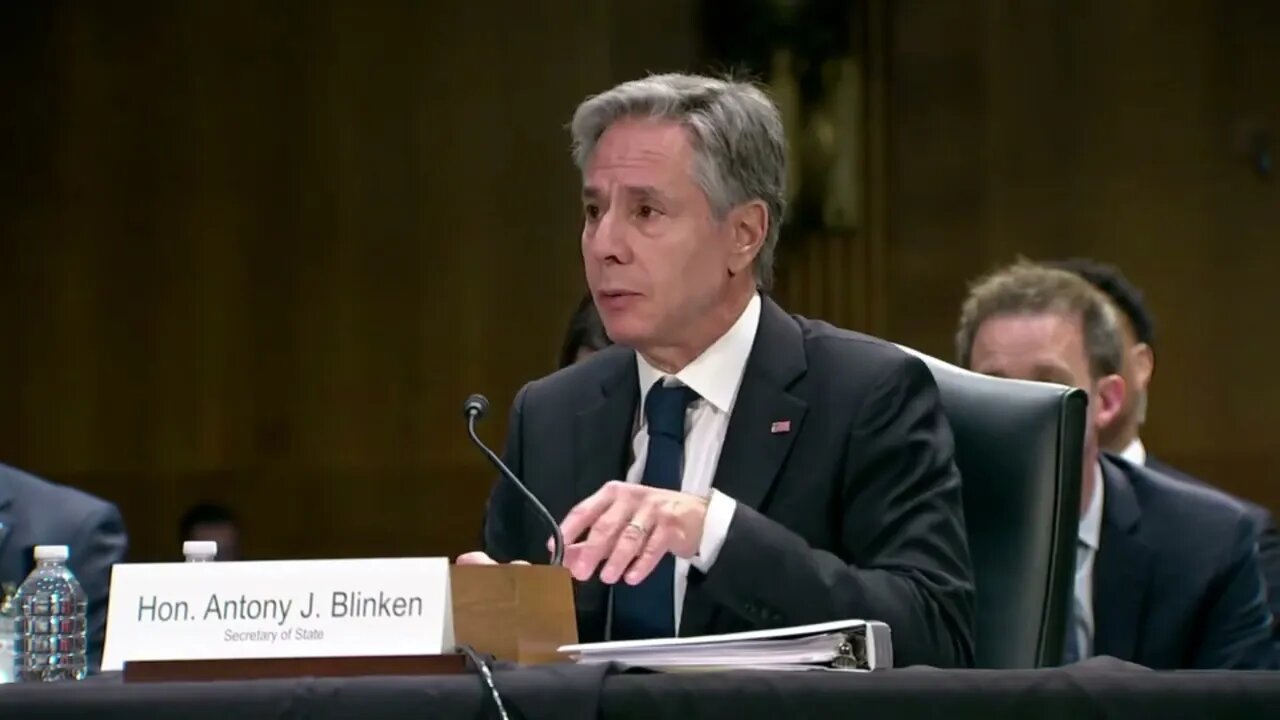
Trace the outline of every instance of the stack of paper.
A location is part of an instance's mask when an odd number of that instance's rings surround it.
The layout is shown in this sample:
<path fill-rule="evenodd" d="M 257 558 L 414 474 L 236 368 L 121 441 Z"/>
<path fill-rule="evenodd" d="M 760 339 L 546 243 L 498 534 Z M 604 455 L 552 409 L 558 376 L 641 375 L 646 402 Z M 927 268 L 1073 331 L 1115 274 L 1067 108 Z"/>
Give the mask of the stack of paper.
<path fill-rule="evenodd" d="M 579 663 L 620 663 L 624 665 L 669 671 L 754 668 L 759 669 L 808 670 L 812 669 L 869 670 L 893 667 L 889 627 L 883 622 L 847 620 L 812 625 L 720 635 L 656 640 L 621 641 L 564 646 L 559 649 Z"/>

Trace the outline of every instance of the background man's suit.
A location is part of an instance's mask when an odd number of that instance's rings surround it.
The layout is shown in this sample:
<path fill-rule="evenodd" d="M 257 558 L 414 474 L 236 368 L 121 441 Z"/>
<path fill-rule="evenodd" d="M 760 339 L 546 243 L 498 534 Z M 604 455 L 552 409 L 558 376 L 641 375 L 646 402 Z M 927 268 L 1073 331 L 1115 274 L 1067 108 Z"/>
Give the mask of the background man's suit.
<path fill-rule="evenodd" d="M 973 586 L 961 506 L 960 476 L 953 463 L 953 443 L 930 371 L 921 363 L 886 342 L 786 314 L 767 297 L 715 473 L 714 487 L 738 501 L 737 509 L 716 562 L 706 574 L 690 569 L 679 634 L 685 636 L 794 625 L 844 618 L 878 619 L 892 626 L 896 664 L 970 665 L 973 657 Z M 616 346 L 576 365 L 523 387 L 513 403 L 505 459 L 558 518 L 609 480 L 625 478 L 637 410 L 638 384 L 635 354 Z M 498 561 L 546 559 L 547 529 L 513 488 L 499 481 L 490 497 L 484 532 L 485 550 Z M 604 639 L 609 589 L 594 579 L 575 586 L 581 640 Z M 790 422 L 787 432 L 775 432 L 778 422 Z"/>
<path fill-rule="evenodd" d="M 1258 531 L 1259 560 L 1267 589 L 1269 604 L 1272 616 L 1272 637 L 1280 647 L 1280 536 L 1271 513 L 1263 507 L 1240 498 L 1232 496 L 1253 520 Z M 1148 456 L 1145 463 L 1146 467 L 1168 477 L 1202 487 L 1217 489 L 1211 485 L 1162 462 L 1154 457 Z"/>
<path fill-rule="evenodd" d="M 81 491 L 45 481 L 15 469 L 0 465 L 0 523 L 5 527 L 0 532 L 0 583 L 20 584 L 33 566 L 32 551 L 36 545 L 68 545 L 70 550 L 68 566 L 84 589 L 88 600 L 88 637 L 90 669 L 96 669 L 100 664 L 105 632 L 108 591 L 112 564 L 123 561 L 127 546 L 127 538 L 121 515 L 115 506 Z"/>
<path fill-rule="evenodd" d="M 1156 669 L 1191 668 L 1268 668 L 1275 664 L 1275 651 L 1269 635 L 1270 617 L 1255 548 L 1256 529 L 1244 509 L 1234 500 L 1214 490 L 1176 481 L 1107 454 L 1102 459 L 1105 493 L 1101 539 L 1094 572 L 1095 655 L 1109 655 Z"/>

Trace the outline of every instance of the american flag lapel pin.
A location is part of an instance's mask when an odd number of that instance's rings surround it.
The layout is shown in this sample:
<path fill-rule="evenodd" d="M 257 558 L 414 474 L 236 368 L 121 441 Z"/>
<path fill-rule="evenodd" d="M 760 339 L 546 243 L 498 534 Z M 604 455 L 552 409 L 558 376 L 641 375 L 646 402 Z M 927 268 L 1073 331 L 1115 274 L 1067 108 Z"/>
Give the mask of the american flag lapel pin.
<path fill-rule="evenodd" d="M 782 434 L 789 433 L 791 429 L 791 422 L 788 420 L 783 420 L 779 421 L 775 421 L 771 424 L 770 429 L 771 434 Z"/>

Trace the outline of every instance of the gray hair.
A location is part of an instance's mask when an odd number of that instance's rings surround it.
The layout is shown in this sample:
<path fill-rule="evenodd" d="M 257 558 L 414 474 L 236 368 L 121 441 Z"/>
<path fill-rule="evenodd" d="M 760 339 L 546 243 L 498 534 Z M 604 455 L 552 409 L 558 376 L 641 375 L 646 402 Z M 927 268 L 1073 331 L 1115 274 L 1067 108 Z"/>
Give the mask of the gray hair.
<path fill-rule="evenodd" d="M 768 216 L 768 230 L 754 265 L 757 286 L 767 289 L 772 282 L 774 257 L 785 209 L 786 141 L 779 110 L 762 90 L 749 83 L 680 74 L 663 74 L 627 82 L 585 100 L 575 112 L 570 126 L 575 164 L 584 171 L 600 137 L 614 122 L 626 118 L 651 118 L 675 121 L 686 127 L 695 155 L 693 172 L 716 217 L 722 220 L 733 207 L 756 199 L 765 202 Z"/>
<path fill-rule="evenodd" d="M 1083 330 L 1083 340 L 1091 377 L 1095 381 L 1105 376 L 1120 373 L 1123 357 L 1123 343 L 1117 312 L 1105 296 L 1087 281 L 1074 273 L 1023 260 L 980 279 L 972 285 L 962 308 L 956 343 L 958 361 L 962 367 L 969 368 L 975 336 L 984 322 L 996 316 L 1056 313 L 1080 318 Z"/>

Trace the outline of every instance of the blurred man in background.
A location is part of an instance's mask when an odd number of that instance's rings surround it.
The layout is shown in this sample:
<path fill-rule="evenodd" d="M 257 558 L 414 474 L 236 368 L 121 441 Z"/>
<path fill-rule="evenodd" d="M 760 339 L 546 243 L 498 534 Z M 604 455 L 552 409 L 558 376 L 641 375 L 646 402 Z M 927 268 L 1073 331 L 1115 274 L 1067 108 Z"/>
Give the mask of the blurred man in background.
<path fill-rule="evenodd" d="M 84 590 L 87 600 L 87 621 L 88 665 L 92 673 L 100 666 L 105 635 L 111 569 L 114 564 L 123 561 L 127 548 L 127 536 L 121 515 L 114 505 L 76 489 L 52 483 L 0 464 L 0 585 L 11 591 L 17 588 L 34 567 L 33 549 L 38 545 L 65 545 L 69 547 L 68 566 Z"/>
<path fill-rule="evenodd" d="M 235 561 L 241 559 L 240 532 L 239 523 L 234 513 L 226 506 L 215 503 L 200 503 L 188 509 L 180 521 L 180 541 L 212 541 L 217 543 L 217 561 Z"/>
<path fill-rule="evenodd" d="M 1103 293 L 1118 311 L 1123 345 L 1123 361 L 1121 371 L 1126 387 L 1126 399 L 1116 419 L 1101 435 L 1102 449 L 1116 454 L 1133 464 L 1150 468 L 1168 477 L 1197 485 L 1208 484 L 1160 461 L 1149 453 L 1140 436 L 1140 430 L 1146 419 L 1150 383 L 1155 369 L 1155 323 L 1144 302 L 1143 295 L 1116 267 L 1083 258 L 1051 262 L 1049 266 L 1070 271 L 1082 277 Z M 1259 529 L 1259 558 L 1267 587 L 1273 621 L 1272 636 L 1280 643 L 1280 537 L 1272 516 L 1264 507 L 1237 497 Z"/>
<path fill-rule="evenodd" d="M 1062 384 L 1089 392 L 1073 612 L 1066 639 L 1066 663 L 1104 654 L 1158 669 L 1197 668 L 1272 668 L 1276 653 L 1270 639 L 1270 614 L 1259 568 L 1254 524 L 1237 502 L 1211 489 L 1188 485 L 1101 453 L 1100 438 L 1121 415 L 1125 402 L 1125 380 L 1121 377 L 1123 344 L 1116 310 L 1094 287 L 1073 273 L 1022 262 L 976 282 L 963 305 L 957 339 L 957 353 L 962 366 L 987 375 Z"/>
<path fill-rule="evenodd" d="M 586 359 L 595 353 L 612 344 L 603 326 L 591 295 L 587 292 L 580 301 L 572 317 L 561 347 L 558 367 L 562 369 Z"/>

